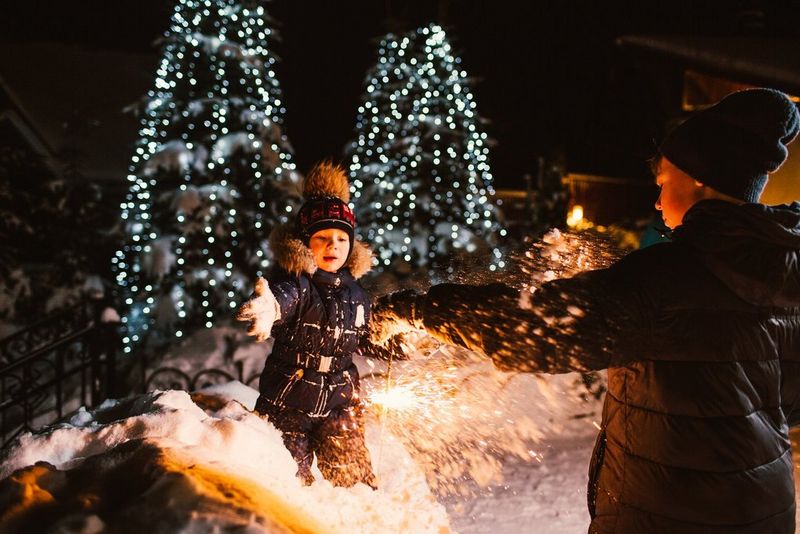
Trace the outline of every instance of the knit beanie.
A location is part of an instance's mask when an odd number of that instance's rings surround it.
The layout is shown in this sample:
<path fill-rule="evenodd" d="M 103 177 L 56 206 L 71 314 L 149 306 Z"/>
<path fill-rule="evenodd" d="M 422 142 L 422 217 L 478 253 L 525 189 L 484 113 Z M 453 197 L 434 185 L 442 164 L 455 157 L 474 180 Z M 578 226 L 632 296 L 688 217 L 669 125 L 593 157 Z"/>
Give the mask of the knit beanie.
<path fill-rule="evenodd" d="M 716 104 L 692 116 L 669 133 L 660 145 L 660 153 L 681 170 L 699 182 L 729 196 L 748 202 L 758 202 L 767 182 L 768 174 L 776 171 L 788 156 L 786 145 L 797 135 L 800 124 L 797 107 L 784 93 L 772 89 L 758 88 L 731 93 Z"/>
<path fill-rule="evenodd" d="M 352 251 L 356 221 L 353 212 L 347 204 L 350 198 L 349 184 L 344 170 L 330 163 L 324 162 L 313 168 L 306 178 L 303 188 L 303 195 L 306 200 L 298 212 L 295 222 L 295 229 L 299 238 L 307 245 L 312 235 L 321 230 L 333 228 L 341 230 L 347 233 L 350 239 L 350 251 Z"/>

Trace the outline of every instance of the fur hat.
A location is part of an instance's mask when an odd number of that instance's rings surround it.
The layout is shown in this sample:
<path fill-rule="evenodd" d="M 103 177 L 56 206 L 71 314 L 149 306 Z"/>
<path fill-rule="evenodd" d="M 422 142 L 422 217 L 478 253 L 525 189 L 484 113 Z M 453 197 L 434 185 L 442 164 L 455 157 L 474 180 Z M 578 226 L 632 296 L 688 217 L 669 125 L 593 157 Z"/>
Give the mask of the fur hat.
<path fill-rule="evenodd" d="M 346 232 L 350 239 L 350 250 L 352 251 L 355 235 L 355 216 L 347 204 L 350 198 L 349 184 L 344 170 L 340 167 L 328 162 L 323 162 L 314 167 L 310 172 L 304 182 L 303 195 L 306 200 L 298 212 L 295 222 L 296 233 L 306 246 L 312 235 L 320 230 L 335 228 Z"/>
<path fill-rule="evenodd" d="M 783 93 L 772 89 L 758 88 L 731 93 L 713 106 L 692 116 L 669 133 L 660 146 L 660 153 L 681 170 L 696 180 L 723 193 L 746 202 L 758 202 L 768 179 L 768 173 L 776 171 L 788 156 L 786 145 L 794 139 L 800 128 L 800 121 L 796 105 Z"/>

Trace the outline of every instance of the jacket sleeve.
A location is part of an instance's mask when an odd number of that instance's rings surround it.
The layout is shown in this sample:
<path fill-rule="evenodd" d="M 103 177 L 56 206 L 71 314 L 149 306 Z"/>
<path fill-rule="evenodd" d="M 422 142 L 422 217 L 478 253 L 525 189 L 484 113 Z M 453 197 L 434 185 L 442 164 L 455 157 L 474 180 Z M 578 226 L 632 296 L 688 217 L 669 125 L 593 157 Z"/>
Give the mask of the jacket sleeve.
<path fill-rule="evenodd" d="M 409 359 L 409 355 L 404 352 L 399 340 L 399 336 L 389 339 L 385 346 L 375 344 L 371 342 L 369 333 L 370 329 L 371 308 L 368 298 L 364 306 L 365 312 L 365 323 L 359 341 L 359 351 L 363 357 L 374 358 L 384 360 L 405 360 Z"/>
<path fill-rule="evenodd" d="M 785 358 L 781 362 L 781 406 L 788 423 L 790 427 L 800 426 L 800 360 Z M 789 353 L 799 356 L 797 350 Z"/>
<path fill-rule="evenodd" d="M 270 281 L 269 286 L 280 308 L 280 316 L 275 322 L 276 326 L 296 319 L 302 296 L 304 286 L 300 278 L 294 279 L 287 278 L 276 281 Z"/>
<path fill-rule="evenodd" d="M 497 367 L 506 370 L 553 373 L 596 370 L 624 364 L 628 353 L 625 349 L 631 331 L 641 338 L 644 333 L 648 293 L 641 289 L 634 269 L 624 260 L 606 269 L 585 272 L 569 279 L 561 279 L 545 284 L 532 294 L 526 291 L 518 291 L 502 284 L 479 286 L 444 284 L 435 286 L 417 302 L 416 307 L 426 331 L 440 340 L 486 354 L 491 357 Z"/>

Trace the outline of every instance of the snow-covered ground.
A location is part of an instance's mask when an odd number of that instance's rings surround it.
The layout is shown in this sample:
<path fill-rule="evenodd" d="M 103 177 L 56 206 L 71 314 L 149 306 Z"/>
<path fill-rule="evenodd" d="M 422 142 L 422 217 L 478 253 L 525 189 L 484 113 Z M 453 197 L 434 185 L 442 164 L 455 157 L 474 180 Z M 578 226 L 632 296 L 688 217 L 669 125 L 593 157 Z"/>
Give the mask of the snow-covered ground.
<path fill-rule="evenodd" d="M 481 414 L 465 432 L 466 441 L 483 448 L 480 463 L 456 440 L 442 450 L 448 438 L 440 435 L 431 448 L 411 444 L 422 437 L 411 424 L 409 435 L 396 436 L 391 413 L 371 414 L 366 435 L 381 489 L 374 491 L 362 485 L 347 489 L 330 486 L 315 469 L 317 480 L 311 487 L 301 487 L 294 475 L 296 467 L 273 426 L 250 411 L 258 393 L 236 381 L 192 394 L 181 391 L 158 391 L 104 404 L 94 411 L 80 410 L 67 422 L 25 436 L 3 456 L 0 466 L 0 532 L 39 532 L 50 526 L 53 532 L 296 532 L 518 533 L 522 531 L 555 534 L 585 532 L 588 525 L 585 498 L 588 463 L 595 436 L 594 412 L 598 402 L 575 400 L 571 375 L 541 378 L 524 375 L 503 381 L 500 391 L 482 382 L 498 402 L 504 417 L 518 417 L 516 399 L 522 394 L 531 419 L 526 424 L 540 424 L 538 440 L 527 440 L 534 454 L 518 454 L 517 445 L 530 431 L 515 432 L 513 423 L 504 429 Z M 495 429 L 497 440 L 482 431 L 482 427 Z M 435 470 L 434 458 L 443 463 L 440 471 Z M 453 466 L 446 462 L 447 453 L 453 453 Z M 461 462 L 463 471 L 452 471 Z"/>
<path fill-rule="evenodd" d="M 360 484 L 351 489 L 335 488 L 321 478 L 310 487 L 302 487 L 295 476 L 296 466 L 283 445 L 279 432 L 270 424 L 250 411 L 258 393 L 236 381 L 192 395 L 182 391 L 153 392 L 121 401 L 109 401 L 93 412 L 79 411 L 69 422 L 23 438 L 7 454 L 0 469 L 0 502 L 4 503 L 0 524 L 1 532 L 39 532 L 56 523 L 64 532 L 203 532 L 218 531 L 265 532 L 421 532 L 441 533 L 450 530 L 444 507 L 435 501 L 420 470 L 397 441 L 384 434 L 380 444 L 384 460 L 377 470 L 381 488 L 378 492 Z M 376 448 L 376 428 L 369 428 L 367 438 L 371 448 Z"/>
<path fill-rule="evenodd" d="M 524 462 L 514 458 L 507 459 L 503 465 L 504 482 L 499 485 L 491 486 L 469 500 L 445 501 L 453 529 L 462 534 L 484 533 L 490 530 L 494 534 L 517 534 L 522 531 L 546 534 L 586 533 L 589 523 L 589 517 L 586 505 L 586 489 L 588 478 L 588 465 L 595 439 L 594 435 L 588 434 L 584 436 L 562 437 L 545 440 L 542 444 L 542 463 Z"/>
<path fill-rule="evenodd" d="M 69 421 L 25 437 L 7 453 L 0 468 L 1 531 L 36 531 L 40 520 L 80 526 L 67 531 L 92 532 L 121 527 L 163 532 L 242 528 L 249 532 L 307 531 L 312 532 L 518 532 L 521 527 L 552 533 L 584 531 L 588 523 L 585 504 L 586 473 L 601 403 L 594 399 L 581 400 L 577 375 L 538 377 L 497 372 L 488 362 L 463 351 L 417 345 L 414 349 L 425 356 L 408 362 L 393 362 L 390 390 L 408 394 L 397 404 L 380 400 L 387 387 L 386 364 L 361 362 L 364 394 L 368 407 L 367 440 L 381 487 L 376 493 L 362 485 L 351 489 L 335 488 L 320 478 L 310 488 L 301 487 L 294 476 L 296 467 L 273 426 L 251 412 L 257 392 L 237 382 L 212 387 L 193 395 L 180 391 L 153 392 L 105 404 L 93 412 L 79 411 Z M 253 358 L 264 349 L 246 345 L 241 351 Z M 221 357 L 216 349 L 209 358 L 216 361 Z M 208 332 L 215 339 L 227 331 Z M 185 348 L 193 352 L 198 346 L 190 342 Z"/>

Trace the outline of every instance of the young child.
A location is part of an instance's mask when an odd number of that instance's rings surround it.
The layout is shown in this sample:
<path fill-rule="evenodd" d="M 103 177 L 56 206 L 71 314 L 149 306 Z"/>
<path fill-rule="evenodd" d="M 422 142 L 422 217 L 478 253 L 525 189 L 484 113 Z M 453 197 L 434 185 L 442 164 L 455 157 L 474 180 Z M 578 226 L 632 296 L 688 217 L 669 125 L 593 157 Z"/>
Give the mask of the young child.
<path fill-rule="evenodd" d="M 351 486 L 360 482 L 376 488 L 369 452 L 365 445 L 362 406 L 359 396 L 359 375 L 351 357 L 360 349 L 374 355 L 377 349 L 368 341 L 369 297 L 356 281 L 371 268 L 372 251 L 354 236 L 355 216 L 347 204 L 350 198 L 348 181 L 342 168 L 323 162 L 311 171 L 304 184 L 304 203 L 297 214 L 294 227 L 278 227 L 269 238 L 280 272 L 268 281 L 258 278 L 253 298 L 240 308 L 237 319 L 251 322 L 248 333 L 262 342 L 273 335 L 274 345 L 261 376 L 256 411 L 265 416 L 283 433 L 284 443 L 298 464 L 298 476 L 306 486 L 314 481 L 311 469 L 314 453 L 322 475 L 336 486 Z"/>

